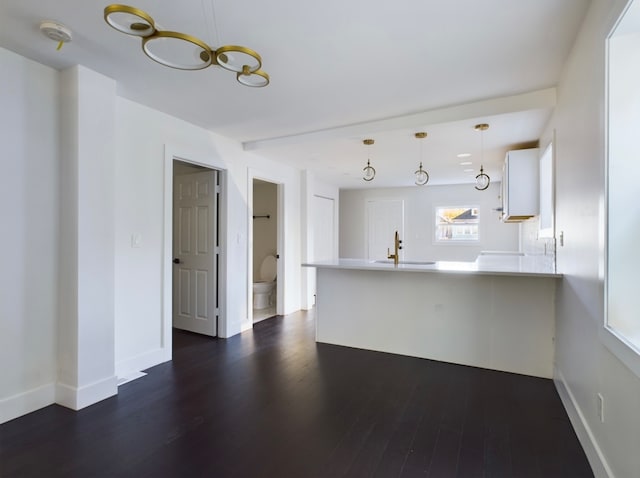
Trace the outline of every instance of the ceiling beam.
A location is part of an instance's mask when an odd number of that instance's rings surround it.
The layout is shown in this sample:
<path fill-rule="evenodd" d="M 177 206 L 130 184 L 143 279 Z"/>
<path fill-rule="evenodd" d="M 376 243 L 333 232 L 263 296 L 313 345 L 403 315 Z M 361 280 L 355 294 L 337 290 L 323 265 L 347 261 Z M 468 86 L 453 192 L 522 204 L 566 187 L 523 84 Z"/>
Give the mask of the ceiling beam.
<path fill-rule="evenodd" d="M 310 141 L 326 140 L 339 138 L 368 135 L 380 132 L 419 127 L 476 118 L 487 118 L 492 116 L 531 110 L 553 108 L 556 104 L 556 87 L 516 95 L 489 99 L 401 116 L 337 127 L 297 134 L 251 141 L 243 142 L 243 149 L 247 151 L 298 144 Z"/>

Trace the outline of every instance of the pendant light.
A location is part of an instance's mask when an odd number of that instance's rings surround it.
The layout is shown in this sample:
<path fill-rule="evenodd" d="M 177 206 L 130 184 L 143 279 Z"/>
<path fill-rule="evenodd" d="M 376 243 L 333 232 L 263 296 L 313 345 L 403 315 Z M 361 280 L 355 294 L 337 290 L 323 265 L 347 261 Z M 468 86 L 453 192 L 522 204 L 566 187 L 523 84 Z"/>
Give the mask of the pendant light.
<path fill-rule="evenodd" d="M 213 66 L 219 66 L 224 69 L 235 73 L 237 81 L 245 86 L 256 87 L 263 87 L 269 84 L 269 75 L 261 69 L 262 65 L 262 60 L 259 54 L 255 51 L 246 47 L 234 45 L 221 46 L 214 50 L 203 41 L 190 35 L 178 32 L 159 30 L 151 16 L 147 13 L 134 7 L 118 4 L 111 4 L 104 9 L 104 20 L 114 29 L 125 34 L 142 38 L 142 50 L 149 58 L 166 67 L 182 70 L 198 70 Z"/>
<path fill-rule="evenodd" d="M 368 159 L 367 160 L 367 166 L 363 168 L 363 180 L 368 182 L 373 180 L 376 174 L 376 170 L 370 165 L 369 155 L 367 155 Z M 366 139 L 362 141 L 365 146 L 370 146 L 374 144 L 374 139 Z"/>
<path fill-rule="evenodd" d="M 420 158 L 419 169 L 415 171 L 414 176 L 415 174 L 415 184 L 421 186 L 426 185 L 429 180 L 429 174 L 423 168 L 423 151 L 422 142 L 420 142 Z M 427 137 L 427 132 L 418 132 L 414 134 L 416 139 L 423 139 Z"/>
<path fill-rule="evenodd" d="M 490 183 L 490 177 L 484 173 L 483 167 L 484 157 L 484 144 L 483 137 L 484 131 L 489 128 L 489 124 L 481 123 L 474 126 L 475 131 L 480 131 L 481 139 L 481 162 L 480 173 L 476 177 L 476 182 L 475 189 L 480 190 L 485 190 L 489 187 Z"/>

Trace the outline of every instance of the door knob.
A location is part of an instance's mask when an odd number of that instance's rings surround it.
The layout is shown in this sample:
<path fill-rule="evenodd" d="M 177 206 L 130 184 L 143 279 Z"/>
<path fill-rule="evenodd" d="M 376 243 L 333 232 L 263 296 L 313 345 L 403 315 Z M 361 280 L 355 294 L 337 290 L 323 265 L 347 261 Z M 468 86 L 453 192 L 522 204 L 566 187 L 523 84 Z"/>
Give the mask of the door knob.
<path fill-rule="evenodd" d="M 180 264 L 181 262 L 179 258 L 174 258 L 173 261 L 174 264 Z"/>

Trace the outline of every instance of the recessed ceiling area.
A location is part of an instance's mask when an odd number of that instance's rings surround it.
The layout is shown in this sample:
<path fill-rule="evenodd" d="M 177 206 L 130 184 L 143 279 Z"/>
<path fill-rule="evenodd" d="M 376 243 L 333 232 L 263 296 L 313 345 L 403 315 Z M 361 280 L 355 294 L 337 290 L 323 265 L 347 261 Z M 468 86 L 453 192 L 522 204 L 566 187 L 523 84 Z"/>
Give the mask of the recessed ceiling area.
<path fill-rule="evenodd" d="M 0 4 L 0 46 L 59 70 L 79 64 L 117 80 L 119 95 L 241 142 L 247 151 L 312 171 L 320 178 L 345 188 L 413 185 L 413 172 L 418 168 L 420 151 L 414 132 L 427 131 L 423 146 L 423 163 L 430 176 L 429 184 L 472 183 L 480 167 L 480 137 L 472 127 L 479 122 L 491 124 L 484 136 L 484 168 L 493 179 L 499 178 L 502 159 L 507 149 L 535 143 L 553 110 L 556 85 L 590 0 L 498 0 L 445 2 L 437 0 L 291 2 L 287 0 L 192 0 L 181 2 L 138 0 L 130 4 L 149 13 L 161 29 L 188 33 L 215 48 L 222 45 L 243 45 L 259 52 L 271 83 L 263 88 L 248 88 L 238 84 L 235 76 L 216 66 L 197 71 L 179 71 L 162 66 L 142 54 L 139 39 L 117 33 L 102 19 L 107 2 L 75 0 L 44 2 L 40 0 L 3 0 Z M 73 30 L 73 40 L 57 50 L 54 42 L 40 34 L 38 26 L 44 19 L 59 22 Z M 375 180 L 367 184 L 360 177 L 368 155 L 361 141 L 368 137 L 376 139 L 369 156 L 377 171 Z M 472 165 L 462 166 L 457 153 L 469 152 Z"/>

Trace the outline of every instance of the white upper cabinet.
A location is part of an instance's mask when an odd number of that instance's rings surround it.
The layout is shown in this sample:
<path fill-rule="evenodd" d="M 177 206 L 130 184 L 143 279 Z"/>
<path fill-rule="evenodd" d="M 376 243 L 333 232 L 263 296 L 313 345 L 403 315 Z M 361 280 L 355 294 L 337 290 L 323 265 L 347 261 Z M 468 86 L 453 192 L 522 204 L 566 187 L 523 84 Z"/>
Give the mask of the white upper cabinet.
<path fill-rule="evenodd" d="M 508 222 L 524 221 L 538 214 L 539 210 L 539 152 L 537 148 L 509 151 L 506 156 L 503 171 L 502 191 L 503 209 L 503 221 Z"/>

